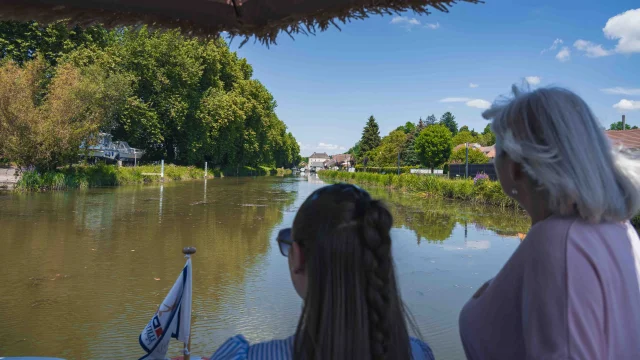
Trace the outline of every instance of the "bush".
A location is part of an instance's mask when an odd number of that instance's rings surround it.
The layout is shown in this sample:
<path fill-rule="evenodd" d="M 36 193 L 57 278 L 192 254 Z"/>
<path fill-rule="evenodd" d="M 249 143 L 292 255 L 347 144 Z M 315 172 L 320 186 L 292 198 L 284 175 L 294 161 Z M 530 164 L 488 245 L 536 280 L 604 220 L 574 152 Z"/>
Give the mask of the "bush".
<path fill-rule="evenodd" d="M 75 189 L 145 183 L 160 182 L 160 177 L 153 175 L 142 175 L 148 173 L 161 173 L 161 165 L 152 165 L 133 167 L 119 167 L 112 165 L 99 164 L 97 165 L 79 165 L 40 173 L 36 171 L 25 171 L 16 185 L 16 191 L 33 191 Z M 170 165 L 165 165 L 165 181 L 174 181 L 194 179 L 203 179 L 205 170 L 191 166 L 187 167 L 168 164 Z M 220 171 L 215 169 L 212 173 L 220 175 Z"/>
<path fill-rule="evenodd" d="M 365 185 L 391 187 L 412 192 L 423 193 L 427 195 L 473 202 L 483 204 L 489 204 L 504 207 L 517 207 L 517 203 L 503 192 L 499 183 L 481 177 L 475 180 L 469 179 L 451 179 L 438 176 L 431 176 L 408 174 L 382 174 L 365 172 L 355 173 L 350 173 L 342 171 L 325 171 L 318 173 L 321 178 L 332 181 L 345 182 L 352 182 Z"/>

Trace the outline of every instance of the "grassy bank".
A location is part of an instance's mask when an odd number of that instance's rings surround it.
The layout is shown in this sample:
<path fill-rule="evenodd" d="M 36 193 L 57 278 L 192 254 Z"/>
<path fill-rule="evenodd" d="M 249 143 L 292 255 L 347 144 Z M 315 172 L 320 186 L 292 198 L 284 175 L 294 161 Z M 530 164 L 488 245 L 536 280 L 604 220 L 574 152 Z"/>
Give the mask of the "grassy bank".
<path fill-rule="evenodd" d="M 516 207 L 517 203 L 503 192 L 499 183 L 487 180 L 474 181 L 470 179 L 453 180 L 443 177 L 406 174 L 398 175 L 394 174 L 352 173 L 337 171 L 323 171 L 318 173 L 323 180 L 349 182 L 377 186 L 382 186 L 424 194 L 428 196 L 461 200 L 475 203 L 507 207 Z"/>
<path fill-rule="evenodd" d="M 79 165 L 42 173 L 34 171 L 24 172 L 15 189 L 17 191 L 38 191 L 76 189 L 133 184 L 154 183 L 160 182 L 160 177 L 146 174 L 153 174 L 162 172 L 160 165 L 152 165 L 132 167 L 118 167 L 114 165 L 97 164 L 99 165 Z M 196 167 L 180 166 L 165 164 L 164 182 L 172 181 L 204 179 L 204 170 Z M 282 169 L 256 168 L 245 167 L 237 169 L 238 176 L 248 176 L 283 175 L 291 174 L 291 170 Z M 229 170 L 209 169 L 208 178 L 227 176 L 235 176 L 236 168 L 233 172 Z"/>
<path fill-rule="evenodd" d="M 357 173 L 352 173 L 337 171 L 320 171 L 319 175 L 323 180 L 347 182 L 375 186 L 381 186 L 423 194 L 427 196 L 460 200 L 477 204 L 492 205 L 503 207 L 518 207 L 517 203 L 505 194 L 497 181 L 483 180 L 475 182 L 470 179 L 451 179 L 442 177 L 406 174 L 397 175 L 393 174 Z M 640 228 L 640 213 L 630 221 L 636 228 Z"/>

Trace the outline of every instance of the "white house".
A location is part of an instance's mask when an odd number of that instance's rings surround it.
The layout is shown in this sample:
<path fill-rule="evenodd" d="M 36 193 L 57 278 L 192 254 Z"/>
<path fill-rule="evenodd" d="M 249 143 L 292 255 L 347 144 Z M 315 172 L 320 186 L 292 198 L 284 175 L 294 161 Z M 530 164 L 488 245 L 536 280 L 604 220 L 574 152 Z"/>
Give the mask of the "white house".
<path fill-rule="evenodd" d="M 314 152 L 309 158 L 309 163 L 323 163 L 328 160 L 330 159 L 329 155 L 325 153 L 316 153 Z"/>
<path fill-rule="evenodd" d="M 324 169 L 325 165 L 325 164 L 330 158 L 328 154 L 324 153 L 316 153 L 314 152 L 309 158 L 309 170 L 311 171 L 315 171 Z"/>

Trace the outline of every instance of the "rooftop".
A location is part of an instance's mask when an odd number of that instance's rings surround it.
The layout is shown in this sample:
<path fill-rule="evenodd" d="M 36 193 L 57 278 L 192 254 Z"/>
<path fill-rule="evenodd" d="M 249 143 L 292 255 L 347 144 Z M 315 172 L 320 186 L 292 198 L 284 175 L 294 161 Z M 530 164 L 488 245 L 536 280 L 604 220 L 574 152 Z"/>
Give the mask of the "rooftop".
<path fill-rule="evenodd" d="M 634 129 L 632 130 L 609 130 L 605 132 L 608 137 L 612 142 L 615 145 L 630 149 L 640 149 L 640 129 Z"/>

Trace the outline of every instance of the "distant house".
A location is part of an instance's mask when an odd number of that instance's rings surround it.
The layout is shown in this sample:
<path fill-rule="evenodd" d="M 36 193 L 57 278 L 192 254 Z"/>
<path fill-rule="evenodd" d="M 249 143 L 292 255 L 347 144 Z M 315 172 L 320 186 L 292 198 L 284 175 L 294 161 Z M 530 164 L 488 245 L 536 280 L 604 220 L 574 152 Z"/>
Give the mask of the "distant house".
<path fill-rule="evenodd" d="M 627 151 L 635 155 L 640 155 L 640 129 L 634 129 L 632 130 L 609 130 L 605 132 L 607 136 L 610 140 L 614 146 L 621 146 Z"/>
<path fill-rule="evenodd" d="M 495 146 L 496 145 L 486 146 L 482 146 L 481 144 L 475 143 L 470 143 L 469 146 L 470 149 L 475 149 L 482 152 L 484 154 L 491 160 L 492 162 L 496 155 Z M 454 151 L 465 148 L 466 145 L 464 143 L 454 147 L 453 150 Z"/>
<path fill-rule="evenodd" d="M 342 167 L 349 167 L 351 162 L 352 162 L 352 158 L 351 154 L 339 154 L 331 156 L 334 161 L 335 160 L 337 166 Z"/>
<path fill-rule="evenodd" d="M 309 158 L 309 170 L 314 171 L 320 170 L 325 168 L 325 162 L 326 162 L 331 159 L 330 158 L 328 154 L 324 153 L 318 153 L 314 152 Z"/>

